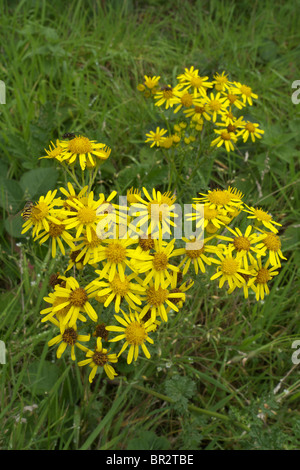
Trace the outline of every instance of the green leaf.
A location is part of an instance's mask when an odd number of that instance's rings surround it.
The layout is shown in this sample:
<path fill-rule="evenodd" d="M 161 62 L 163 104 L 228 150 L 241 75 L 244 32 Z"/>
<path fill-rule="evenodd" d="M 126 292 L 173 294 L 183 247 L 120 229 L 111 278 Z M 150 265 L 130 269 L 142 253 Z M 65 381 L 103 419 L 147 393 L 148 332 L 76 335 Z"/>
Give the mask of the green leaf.
<path fill-rule="evenodd" d="M 10 179 L 0 178 L 0 206 L 11 213 L 11 212 L 15 213 L 19 209 L 23 196 L 23 191 L 18 182 L 14 180 Z"/>
<path fill-rule="evenodd" d="M 58 172 L 55 168 L 39 168 L 31 170 L 23 174 L 20 181 L 21 186 L 28 199 L 33 199 L 43 194 L 44 195 L 50 190 L 54 190 L 58 176 Z"/>
<path fill-rule="evenodd" d="M 32 390 L 32 393 L 36 393 L 38 395 L 43 395 L 50 390 L 55 384 L 59 378 L 60 374 L 60 371 L 57 364 L 53 364 L 48 361 L 44 361 L 42 364 L 39 360 L 37 360 L 30 364 L 28 369 L 28 373 L 24 381 L 28 387 Z"/>
<path fill-rule="evenodd" d="M 166 450 L 170 449 L 170 444 L 167 438 L 163 437 L 159 437 L 152 431 L 143 431 L 139 433 L 139 437 L 129 440 L 127 447 L 127 450 Z"/>

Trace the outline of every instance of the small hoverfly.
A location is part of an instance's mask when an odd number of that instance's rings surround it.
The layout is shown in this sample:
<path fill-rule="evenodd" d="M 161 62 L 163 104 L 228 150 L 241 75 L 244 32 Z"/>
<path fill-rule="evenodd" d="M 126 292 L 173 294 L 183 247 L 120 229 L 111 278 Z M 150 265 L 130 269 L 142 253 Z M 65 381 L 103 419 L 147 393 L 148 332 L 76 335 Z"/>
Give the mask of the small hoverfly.
<path fill-rule="evenodd" d="M 68 133 L 63 134 L 62 139 L 66 139 L 71 140 L 75 138 L 77 136 L 73 133 L 66 132 Z"/>
<path fill-rule="evenodd" d="M 172 87 L 167 85 L 163 85 L 162 87 L 161 85 L 161 91 L 172 91 Z"/>
<path fill-rule="evenodd" d="M 28 220 L 31 215 L 32 211 L 32 206 L 33 208 L 34 204 L 32 201 L 27 201 L 25 204 L 25 205 L 21 214 L 22 217 L 24 221 Z"/>

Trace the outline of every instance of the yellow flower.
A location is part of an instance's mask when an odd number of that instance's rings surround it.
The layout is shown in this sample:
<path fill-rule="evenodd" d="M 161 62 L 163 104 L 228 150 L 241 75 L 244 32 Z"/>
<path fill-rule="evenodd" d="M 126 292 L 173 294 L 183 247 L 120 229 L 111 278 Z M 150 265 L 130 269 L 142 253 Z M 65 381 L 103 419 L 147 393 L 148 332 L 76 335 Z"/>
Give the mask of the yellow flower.
<path fill-rule="evenodd" d="M 124 280 L 121 280 L 120 275 L 116 273 L 113 279 L 110 282 L 107 275 L 103 281 L 102 271 L 96 270 L 96 274 L 99 274 L 99 278 L 92 281 L 91 284 L 97 289 L 95 294 L 100 297 L 106 296 L 106 299 L 104 303 L 104 307 L 108 307 L 113 300 L 115 301 L 115 310 L 117 314 L 120 309 L 120 305 L 123 299 L 126 301 L 131 308 L 136 309 L 136 305 L 141 305 L 142 303 L 140 296 L 146 292 L 146 288 L 141 285 L 142 280 L 139 280 L 139 284 L 132 282 L 137 280 L 137 274 L 133 273 L 125 276 Z"/>
<path fill-rule="evenodd" d="M 113 368 L 109 363 L 117 363 L 118 359 L 116 354 L 109 354 L 107 349 L 103 348 L 101 339 L 99 336 L 97 339 L 97 343 L 96 347 L 94 351 L 90 350 L 87 350 L 86 355 L 87 359 L 78 362 L 78 366 L 82 366 L 89 365 L 92 369 L 89 375 L 89 382 L 92 383 L 97 371 L 99 367 L 103 367 L 104 370 L 110 380 L 114 380 L 114 377 L 118 375 Z"/>
<path fill-rule="evenodd" d="M 77 157 L 79 159 L 80 167 L 84 171 L 87 165 L 94 167 L 96 163 L 102 160 L 106 160 L 110 154 L 110 149 L 107 148 L 105 144 L 90 140 L 86 137 L 82 136 L 77 136 L 71 140 L 60 141 L 60 146 L 63 148 L 62 161 L 66 161 L 70 165 L 76 162 Z"/>
<path fill-rule="evenodd" d="M 281 224 L 277 222 L 274 221 L 272 216 L 261 208 L 255 207 L 250 207 L 246 205 L 245 205 L 247 209 L 242 209 L 246 212 L 252 214 L 246 218 L 253 219 L 255 219 L 257 225 L 263 225 L 274 233 L 277 233 L 278 231 L 274 226 L 274 225 L 281 226 Z"/>
<path fill-rule="evenodd" d="M 151 357 L 145 342 L 153 344 L 153 340 L 149 337 L 149 333 L 157 327 L 150 318 L 146 323 L 141 319 L 137 312 L 130 311 L 129 316 L 122 310 L 123 317 L 114 314 L 115 319 L 123 326 L 107 326 L 106 329 L 110 331 L 122 333 L 109 341 L 112 342 L 116 342 L 125 339 L 125 341 L 118 355 L 118 357 L 129 347 L 127 358 L 127 363 L 130 364 L 133 360 L 136 361 L 139 353 L 139 347 L 141 347 L 147 359 Z"/>
<path fill-rule="evenodd" d="M 114 278 L 117 272 L 118 273 L 122 282 L 126 281 L 125 280 L 125 270 L 127 265 L 131 270 L 132 268 L 129 253 L 135 250 L 129 250 L 129 246 L 133 244 L 137 243 L 137 239 L 130 238 L 126 239 L 121 238 L 119 239 L 113 239 L 109 238 L 103 240 L 101 245 L 95 258 L 91 259 L 90 263 L 94 264 L 99 262 L 103 262 L 104 266 L 100 273 L 102 278 L 108 275 L 108 281 L 111 282 Z"/>
<path fill-rule="evenodd" d="M 32 226 L 33 228 L 32 236 L 38 235 L 40 231 L 44 229 L 47 233 L 50 229 L 49 224 L 51 222 L 58 225 L 62 223 L 56 216 L 58 209 L 53 208 L 58 205 L 61 206 L 62 203 L 60 199 L 55 199 L 56 194 L 57 190 L 47 192 L 46 196 L 41 196 L 31 209 L 29 219 L 22 225 L 23 229 L 21 233 L 22 234 L 26 233 Z"/>
<path fill-rule="evenodd" d="M 92 288 L 91 283 L 84 288 L 81 287 L 76 279 L 72 277 L 67 278 L 66 287 L 58 286 L 60 285 L 55 286 L 55 293 L 58 297 L 63 298 L 66 300 L 52 308 L 52 313 L 58 312 L 66 307 L 70 307 L 63 321 L 64 326 L 68 323 L 71 328 L 76 324 L 80 312 L 85 312 L 89 317 L 93 321 L 97 321 L 98 316 L 91 304 L 90 305 L 89 299 L 91 296 L 91 292 Z"/>
<path fill-rule="evenodd" d="M 65 249 L 62 240 L 72 249 L 75 249 L 74 240 L 71 234 L 67 232 L 65 228 L 64 221 L 58 218 L 58 220 L 61 222 L 58 224 L 51 221 L 49 223 L 49 230 L 45 230 L 41 233 L 35 237 L 34 241 L 39 240 L 39 243 L 42 244 L 50 238 L 51 242 L 52 250 L 51 248 L 52 257 L 55 258 L 56 254 L 56 244 L 58 244 L 62 254 L 65 255 Z"/>
<path fill-rule="evenodd" d="M 218 261 L 213 258 L 207 257 L 205 253 L 216 253 L 219 249 L 215 246 L 211 245 L 207 245 L 207 241 L 212 240 L 213 236 L 203 240 L 199 238 L 187 239 L 184 237 L 181 239 L 186 242 L 186 247 L 177 249 L 174 252 L 174 256 L 183 255 L 185 256 L 178 266 L 180 268 L 185 265 L 182 271 L 182 273 L 184 276 L 187 272 L 191 263 L 193 264 L 196 275 L 199 271 L 199 268 L 202 273 L 205 273 L 205 267 L 204 263 L 208 265 L 215 262 L 218 263 Z"/>
<path fill-rule="evenodd" d="M 237 139 L 236 135 L 232 132 L 230 132 L 226 129 L 216 130 L 215 128 L 214 131 L 219 136 L 211 142 L 211 146 L 215 146 L 219 147 L 223 145 L 224 145 L 228 153 L 229 152 L 234 150 L 234 145 L 232 144 L 236 143 Z"/>
<path fill-rule="evenodd" d="M 257 99 L 258 97 L 258 95 L 254 93 L 253 94 L 252 88 L 246 85 L 242 84 L 238 82 L 233 82 L 234 84 L 234 93 L 237 94 L 241 94 L 242 96 L 243 101 L 246 105 L 248 103 L 251 107 L 253 104 L 252 98 Z"/>
<path fill-rule="evenodd" d="M 247 123 L 244 123 L 243 129 L 239 132 L 237 136 L 242 136 L 245 143 L 248 139 L 250 135 L 252 142 L 255 142 L 255 138 L 262 138 L 262 134 L 264 134 L 264 130 L 260 129 L 259 128 L 259 124 L 257 123 L 253 123 L 249 121 L 245 122 Z"/>
<path fill-rule="evenodd" d="M 165 289 L 172 280 L 169 271 L 178 271 L 179 268 L 170 263 L 170 258 L 175 255 L 172 253 L 176 239 L 171 240 L 168 244 L 164 245 L 161 239 L 154 239 L 154 254 L 148 254 L 145 252 L 135 253 L 131 249 L 132 263 L 133 269 L 140 273 L 147 273 L 143 283 L 144 286 L 148 284 L 151 279 L 154 279 L 155 286 L 156 290 L 160 286 Z"/>
<path fill-rule="evenodd" d="M 151 314 L 151 318 L 154 323 L 158 315 L 164 322 L 168 322 L 168 311 L 172 309 L 177 312 L 180 311 L 176 303 L 180 300 L 185 301 L 185 293 L 180 291 L 181 292 L 174 291 L 173 279 L 171 279 L 172 285 L 168 286 L 171 288 L 164 288 L 160 286 L 156 288 L 152 280 L 150 280 L 146 290 L 146 297 L 145 301 L 146 303 L 143 308 L 140 312 L 140 318 L 144 318 L 150 309 Z"/>
<path fill-rule="evenodd" d="M 278 235 L 275 234 L 271 232 L 266 232 L 259 229 L 259 230 L 263 232 L 264 237 L 261 243 L 257 245 L 257 248 L 263 249 L 263 250 L 268 252 L 268 261 L 269 259 L 271 265 L 274 266 L 280 267 L 281 263 L 280 258 L 285 260 L 288 259 L 284 257 L 281 250 L 281 241 Z"/>
<path fill-rule="evenodd" d="M 149 137 L 145 140 L 146 144 L 147 142 L 151 142 L 150 148 L 151 146 L 151 148 L 156 145 L 157 145 L 158 148 L 164 141 L 166 137 L 163 136 L 167 133 L 167 130 L 165 129 L 160 129 L 160 127 L 157 127 L 155 132 L 151 131 L 145 135 L 147 136 L 145 137 Z"/>
<path fill-rule="evenodd" d="M 217 93 L 215 96 L 212 92 L 209 97 L 208 95 L 205 100 L 208 106 L 208 109 L 212 115 L 212 121 L 216 123 L 217 115 L 221 113 L 220 112 L 225 110 L 226 108 L 226 97 L 221 97 L 221 93 Z"/>
<path fill-rule="evenodd" d="M 193 68 L 195 67 L 191 65 L 190 69 L 186 68 L 183 74 L 180 74 L 177 78 L 181 87 L 186 87 L 186 89 L 193 88 L 193 93 L 195 97 L 199 94 L 206 97 L 206 92 L 208 88 L 213 88 L 213 83 L 208 81 L 209 77 L 204 75 L 203 77 L 199 76 L 199 70 Z"/>
<path fill-rule="evenodd" d="M 274 266 L 269 269 L 270 259 L 267 260 L 264 266 L 262 266 L 262 262 L 260 258 L 258 258 L 255 268 L 255 275 L 248 282 L 248 286 L 255 292 L 257 301 L 261 299 L 263 300 L 265 294 L 269 294 L 269 290 L 268 283 L 273 277 L 279 274 L 276 270 L 280 266 Z"/>
<path fill-rule="evenodd" d="M 143 233 L 151 234 L 154 235 L 156 229 L 161 234 L 167 233 L 171 234 L 170 226 L 175 227 L 175 222 L 172 220 L 178 216 L 174 211 L 175 206 L 176 196 L 170 192 L 161 193 L 153 188 L 152 193 L 152 198 L 147 189 L 143 188 L 144 195 L 146 196 L 146 200 L 137 195 L 138 203 L 133 203 L 131 207 L 130 214 L 133 218 L 136 217 L 133 224 L 129 226 L 139 234 L 139 233 L 136 229 L 140 228 Z M 145 229 L 143 226 L 150 221 L 150 225 Z"/>
<path fill-rule="evenodd" d="M 202 197 L 192 199 L 197 203 L 207 203 L 211 209 L 225 209 L 228 213 L 233 212 L 236 208 L 240 208 L 243 204 L 242 201 L 242 197 L 243 197 L 242 193 L 235 188 L 228 187 L 226 190 L 215 189 L 213 190 L 208 190 L 208 194 L 198 193 Z"/>
<path fill-rule="evenodd" d="M 155 76 L 151 77 L 146 75 L 144 75 L 144 84 L 147 88 L 151 90 L 156 87 L 157 87 L 159 82 L 160 76 Z"/>
<path fill-rule="evenodd" d="M 85 352 L 89 349 L 79 342 L 86 342 L 90 340 L 90 335 L 78 335 L 76 325 L 73 327 L 67 327 L 62 335 L 61 333 L 53 338 L 48 342 L 48 346 L 50 347 L 59 343 L 60 343 L 56 354 L 57 358 L 60 358 L 69 345 L 71 349 L 71 356 L 72 360 L 76 361 L 75 350 L 75 346 Z M 53 319 L 53 323 L 59 326 L 59 322 Z"/>
<path fill-rule="evenodd" d="M 45 151 L 47 155 L 44 156 L 39 158 L 40 159 L 45 159 L 43 158 L 50 159 L 55 159 L 61 162 L 61 155 L 64 149 L 60 145 L 60 143 L 58 139 L 56 141 L 56 145 L 51 141 L 50 145 L 49 146 L 49 150 L 45 149 Z M 52 146 L 53 148 L 50 147 Z"/>
<path fill-rule="evenodd" d="M 224 70 L 222 73 L 222 74 L 217 73 L 213 76 L 214 80 L 212 83 L 217 91 L 223 91 L 230 88 L 231 84 L 231 83 L 228 79 L 228 74 L 225 74 Z"/>
<path fill-rule="evenodd" d="M 252 254 L 255 254 L 260 257 L 264 255 L 264 250 L 261 249 L 258 243 L 262 241 L 265 236 L 264 234 L 260 235 L 251 232 L 253 227 L 249 224 L 244 234 L 241 231 L 237 226 L 234 230 L 228 226 L 226 227 L 235 237 L 230 237 L 221 235 L 217 235 L 217 238 L 231 242 L 231 248 L 240 254 L 243 262 L 242 266 L 247 270 L 249 269 L 249 262 L 251 266 L 256 260 Z M 219 248 L 224 245 L 218 244 Z"/>
<path fill-rule="evenodd" d="M 102 194 L 100 195 L 99 200 L 95 201 L 93 191 L 91 191 L 84 202 L 76 198 L 72 199 L 68 199 L 68 205 L 71 206 L 71 210 L 65 210 L 64 214 L 69 216 L 65 223 L 67 231 L 73 228 L 76 228 L 76 238 L 78 238 L 84 229 L 86 231 L 86 235 L 89 242 L 93 241 L 92 240 L 92 231 L 96 232 L 98 223 L 104 218 L 96 214 L 100 206 L 104 208 L 104 195 Z"/>
<path fill-rule="evenodd" d="M 169 107 L 172 107 L 174 103 L 173 100 L 175 96 L 174 94 L 179 88 L 177 85 L 174 89 L 172 86 L 168 85 L 169 86 L 162 86 L 160 90 L 155 93 L 154 98 L 156 100 L 157 100 L 155 104 L 156 106 L 160 106 L 165 105 L 165 109 L 169 109 Z"/>
<path fill-rule="evenodd" d="M 232 256 L 232 250 L 228 249 L 223 251 L 217 251 L 216 254 L 221 259 L 215 260 L 219 265 L 217 271 L 210 279 L 214 280 L 220 277 L 219 284 L 219 288 L 223 287 L 224 283 L 227 281 L 229 286 L 232 290 L 233 286 L 240 287 L 245 283 L 245 278 L 241 275 L 245 274 L 247 275 L 252 273 L 247 270 L 242 268 L 242 259 L 240 255 Z"/>

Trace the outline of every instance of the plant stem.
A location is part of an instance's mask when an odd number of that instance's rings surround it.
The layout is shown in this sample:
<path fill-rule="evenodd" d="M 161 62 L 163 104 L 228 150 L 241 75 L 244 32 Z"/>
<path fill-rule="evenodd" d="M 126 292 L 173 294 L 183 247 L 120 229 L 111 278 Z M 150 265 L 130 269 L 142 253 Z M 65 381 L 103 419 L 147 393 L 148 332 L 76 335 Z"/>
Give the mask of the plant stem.
<path fill-rule="evenodd" d="M 195 413 L 202 414 L 229 422 L 230 421 L 234 423 L 237 426 L 245 431 L 249 432 L 249 427 L 245 425 L 245 424 L 235 420 L 231 420 L 231 418 L 226 415 L 194 406 L 196 405 L 188 405 L 188 410 Z M 176 403 L 171 398 L 166 395 L 156 392 L 148 388 L 136 384 L 132 384 L 133 388 L 152 395 L 162 400 L 166 401 L 170 403 Z"/>

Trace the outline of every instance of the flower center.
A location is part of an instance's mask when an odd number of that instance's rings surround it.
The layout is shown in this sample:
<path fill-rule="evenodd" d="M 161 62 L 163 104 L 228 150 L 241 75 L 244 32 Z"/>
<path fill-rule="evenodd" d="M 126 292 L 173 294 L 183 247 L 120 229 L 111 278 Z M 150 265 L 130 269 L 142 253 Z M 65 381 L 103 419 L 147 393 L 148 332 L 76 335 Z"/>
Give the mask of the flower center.
<path fill-rule="evenodd" d="M 153 258 L 153 266 L 156 271 L 161 271 L 167 268 L 168 260 L 168 258 L 166 254 L 161 252 L 159 252 L 155 254 Z"/>
<path fill-rule="evenodd" d="M 86 137 L 79 136 L 69 141 L 68 145 L 68 149 L 71 153 L 76 154 L 82 154 L 91 153 L 93 149 L 91 144 L 88 138 Z"/>
<path fill-rule="evenodd" d="M 64 232 L 65 228 L 64 224 L 61 224 L 59 225 L 52 222 L 50 222 L 49 225 L 49 233 L 51 237 L 55 237 L 54 238 L 59 236 Z"/>
<path fill-rule="evenodd" d="M 163 97 L 167 100 L 171 99 L 173 96 L 173 94 L 172 89 L 167 89 L 163 90 Z"/>
<path fill-rule="evenodd" d="M 219 111 L 221 109 L 222 105 L 220 101 L 216 100 L 211 100 L 209 104 L 210 109 L 214 111 Z"/>
<path fill-rule="evenodd" d="M 189 249 L 186 249 L 186 254 L 189 258 L 194 259 L 200 257 L 200 255 L 204 253 L 204 246 L 200 249 L 193 250 Z"/>
<path fill-rule="evenodd" d="M 228 141 L 231 139 L 231 136 L 229 132 L 225 131 L 224 130 L 221 134 L 221 138 L 225 141 L 225 140 Z"/>
<path fill-rule="evenodd" d="M 267 236 L 263 241 L 263 242 L 268 249 L 272 251 L 277 251 L 281 249 L 281 242 L 279 238 L 279 237 L 274 234 L 271 233 L 267 235 Z"/>
<path fill-rule="evenodd" d="M 270 273 L 269 273 L 268 269 L 264 268 L 260 268 L 258 272 L 256 278 L 256 282 L 260 284 L 264 284 L 271 279 Z"/>
<path fill-rule="evenodd" d="M 230 103 L 232 104 L 239 98 L 235 95 L 231 94 L 227 94 L 227 97 Z"/>
<path fill-rule="evenodd" d="M 32 207 L 31 210 L 31 220 L 32 218 L 33 222 L 37 222 L 41 220 L 47 216 L 49 212 L 49 209 L 47 204 L 43 202 L 39 202 L 37 205 Z"/>
<path fill-rule="evenodd" d="M 193 103 L 193 98 L 191 94 L 189 93 L 184 94 L 181 98 L 181 102 L 184 107 L 191 107 Z"/>
<path fill-rule="evenodd" d="M 154 248 L 154 240 L 150 237 L 152 236 L 148 235 L 148 238 L 139 238 L 139 245 L 142 249 L 143 251 L 147 251 Z"/>
<path fill-rule="evenodd" d="M 242 85 L 240 88 L 241 93 L 248 97 L 250 97 L 252 92 L 252 89 L 249 87 L 245 85 Z"/>
<path fill-rule="evenodd" d="M 214 190 L 208 194 L 208 198 L 211 203 L 213 204 L 220 205 L 224 205 L 228 204 L 231 200 L 231 195 L 225 189 L 224 191 L 220 190 L 216 189 L 218 190 Z"/>
<path fill-rule="evenodd" d="M 204 209 L 204 218 L 208 220 L 210 220 L 217 217 L 218 215 L 218 211 L 215 209 L 209 208 L 205 206 Z"/>
<path fill-rule="evenodd" d="M 252 123 L 248 123 L 245 125 L 245 129 L 252 133 L 255 132 L 255 127 Z"/>
<path fill-rule="evenodd" d="M 239 267 L 239 263 L 235 259 L 229 258 L 227 258 L 223 260 L 221 264 L 221 269 L 224 274 L 234 274 L 238 271 Z"/>
<path fill-rule="evenodd" d="M 70 303 L 74 306 L 78 307 L 82 307 L 86 302 L 88 298 L 87 294 L 84 288 L 76 288 L 75 290 L 70 293 L 69 298 Z"/>
<path fill-rule="evenodd" d="M 107 340 L 109 333 L 106 329 L 104 323 L 101 323 L 96 326 L 95 331 L 93 335 L 96 337 L 99 337 L 107 341 Z"/>
<path fill-rule="evenodd" d="M 201 106 L 195 106 L 195 113 L 197 113 L 202 114 L 206 111 L 204 106 L 200 107 Z"/>
<path fill-rule="evenodd" d="M 98 352 L 96 351 L 92 357 L 93 362 L 98 366 L 104 366 L 108 361 L 107 355 L 106 354 L 102 352 Z"/>
<path fill-rule="evenodd" d="M 193 77 L 190 82 L 192 86 L 196 88 L 200 88 L 203 84 L 203 80 L 199 77 Z"/>
<path fill-rule="evenodd" d="M 77 339 L 77 332 L 72 328 L 67 328 L 64 332 L 62 336 L 62 340 L 69 345 L 72 346 L 76 343 Z"/>
<path fill-rule="evenodd" d="M 96 211 L 89 207 L 82 207 L 84 208 L 80 208 L 77 213 L 77 217 L 81 223 L 86 224 L 92 223 L 96 221 L 97 217 L 96 215 Z"/>
<path fill-rule="evenodd" d="M 101 238 L 99 237 L 98 236 L 94 229 L 91 229 L 91 238 L 90 242 L 87 238 L 87 235 L 84 236 L 84 243 L 91 248 L 94 248 L 100 245 L 101 245 Z"/>
<path fill-rule="evenodd" d="M 117 273 L 114 278 L 110 283 L 110 284 L 112 290 L 115 294 L 119 294 L 122 298 L 123 297 L 128 293 L 129 287 L 129 282 L 126 276 L 124 281 L 121 281 L 119 276 Z"/>
<path fill-rule="evenodd" d="M 169 291 L 160 287 L 157 290 L 153 287 L 149 287 L 147 290 L 147 302 L 152 306 L 158 307 L 159 306 L 165 302 L 168 297 L 169 293 Z"/>
<path fill-rule="evenodd" d="M 123 262 L 126 258 L 126 248 L 119 243 L 115 242 L 116 243 L 110 243 L 106 248 L 106 256 L 108 261 L 115 263 L 119 263 Z"/>
<path fill-rule="evenodd" d="M 244 250 L 249 251 L 251 244 L 250 246 L 250 242 L 248 238 L 242 236 L 234 238 L 233 244 L 238 251 Z"/>
<path fill-rule="evenodd" d="M 261 209 L 255 209 L 254 212 L 254 216 L 259 220 L 269 222 L 272 218 L 273 217 Z"/>
<path fill-rule="evenodd" d="M 126 329 L 126 339 L 129 344 L 134 345 L 139 345 L 143 344 L 148 335 L 143 325 L 138 322 L 132 322 Z"/>

